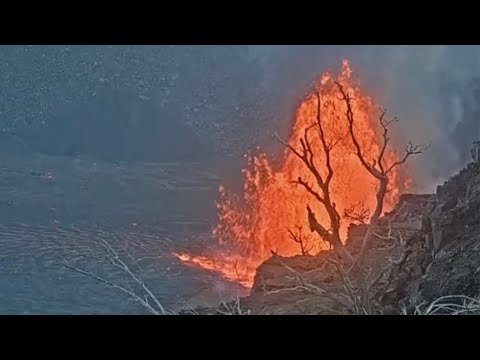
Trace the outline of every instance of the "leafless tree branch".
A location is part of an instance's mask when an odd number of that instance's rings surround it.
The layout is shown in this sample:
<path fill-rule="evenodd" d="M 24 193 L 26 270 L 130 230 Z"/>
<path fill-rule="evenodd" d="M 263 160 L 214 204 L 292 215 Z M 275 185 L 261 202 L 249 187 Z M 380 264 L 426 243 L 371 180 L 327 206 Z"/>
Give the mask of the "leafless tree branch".
<path fill-rule="evenodd" d="M 343 254 L 350 254 L 344 249 L 340 236 L 340 224 L 341 218 L 336 208 L 335 204 L 330 197 L 330 184 L 334 174 L 331 162 L 331 151 L 340 140 L 336 139 L 328 141 L 324 132 L 321 115 L 321 96 L 320 92 L 316 90 L 315 92 L 317 104 L 317 109 L 315 123 L 304 130 L 304 134 L 300 141 L 301 148 L 299 150 L 290 144 L 283 140 L 276 134 L 278 141 L 288 148 L 298 158 L 302 161 L 316 180 L 317 191 L 309 184 L 300 177 L 294 182 L 304 187 L 325 209 L 329 217 L 330 223 L 330 231 L 318 222 L 310 206 L 307 206 L 307 213 L 311 231 L 316 233 L 323 239 L 332 245 L 335 250 L 339 250 Z M 309 132 L 313 127 L 317 129 L 324 156 L 324 165 L 326 169 L 326 174 L 324 178 L 319 170 L 315 161 L 315 155 L 308 136 Z"/>
<path fill-rule="evenodd" d="M 310 255 L 309 253 L 314 247 L 309 236 L 304 235 L 302 232 L 302 228 L 301 226 L 297 226 L 297 231 L 295 234 L 292 230 L 288 230 L 290 237 L 295 243 L 299 244 L 302 252 L 302 255 Z"/>
<path fill-rule="evenodd" d="M 127 294 L 144 306 L 150 313 L 157 315 L 168 315 L 168 313 L 158 299 L 148 287 L 129 267 L 120 257 L 110 244 L 106 240 L 102 239 L 101 244 L 106 251 L 106 260 L 112 265 L 122 270 L 133 280 L 138 284 L 147 295 L 145 299 L 144 299 L 139 295 L 135 293 L 132 289 L 127 289 L 126 287 L 107 280 L 87 271 L 78 268 L 69 264 L 66 260 L 62 264 L 63 266 L 69 269 L 94 279 L 119 290 Z M 154 308 L 149 302 L 149 298 L 153 301 L 157 308 Z"/>
<path fill-rule="evenodd" d="M 382 134 L 383 142 L 378 157 L 370 164 L 367 162 L 357 138 L 354 130 L 355 118 L 352 106 L 352 99 L 348 93 L 339 82 L 335 82 L 341 94 L 341 98 L 347 107 L 346 116 L 349 126 L 350 137 L 355 147 L 355 154 L 363 166 L 372 176 L 378 180 L 379 184 L 376 196 L 376 207 L 370 219 L 370 225 L 364 237 L 360 251 L 357 258 L 354 263 L 354 266 L 362 263 L 365 252 L 370 241 L 373 236 L 373 230 L 376 226 L 379 219 L 383 212 L 384 200 L 388 190 L 389 179 L 388 175 L 395 167 L 405 163 L 410 156 L 423 153 L 429 146 L 413 145 L 410 141 L 405 148 L 405 154 L 403 158 L 389 166 L 385 164 L 384 156 L 390 139 L 388 135 L 389 127 L 393 122 L 398 122 L 398 119 L 394 118 L 390 120 L 385 120 L 386 110 L 382 111 L 379 118 L 379 122 L 382 129 Z"/>
<path fill-rule="evenodd" d="M 315 197 L 315 199 L 319 201 L 320 203 L 324 204 L 325 200 L 324 199 L 319 193 L 314 190 L 312 186 L 311 186 L 300 177 L 298 177 L 298 179 L 292 183 L 297 184 L 303 186 L 307 191 L 308 192 Z"/>
<path fill-rule="evenodd" d="M 266 291 L 266 294 L 277 294 L 282 292 L 286 292 L 295 291 L 301 290 L 311 294 L 320 295 L 329 299 L 336 302 L 339 302 L 339 299 L 335 297 L 330 295 L 327 290 L 311 283 L 305 280 L 302 274 L 286 264 L 278 255 L 274 255 L 275 259 L 280 263 L 280 265 L 290 272 L 295 278 L 298 285 L 292 287 L 274 290 Z"/>
<path fill-rule="evenodd" d="M 413 315 L 435 315 L 439 314 L 444 315 L 480 315 L 480 297 L 474 298 L 463 295 L 448 295 L 436 299 L 428 305 L 424 303 L 416 306 Z M 403 315 L 408 315 L 406 309 L 402 310 Z"/>
<path fill-rule="evenodd" d="M 431 145 L 430 143 L 426 145 L 415 145 L 410 142 L 406 145 L 405 150 L 405 152 L 404 157 L 400 160 L 394 163 L 386 170 L 385 174 L 387 174 L 396 167 L 406 162 L 410 156 L 415 155 L 421 154 L 427 150 Z"/>
<path fill-rule="evenodd" d="M 370 217 L 370 209 L 366 207 L 365 206 L 364 202 L 359 202 L 361 203 L 353 204 L 351 207 L 344 209 L 344 218 L 358 224 L 367 224 Z"/>
<path fill-rule="evenodd" d="M 215 309 L 219 314 L 224 315 L 250 315 L 251 311 L 249 310 L 243 310 L 241 307 L 241 302 L 239 297 L 237 297 L 235 301 L 231 303 L 222 303 L 220 308 Z"/>

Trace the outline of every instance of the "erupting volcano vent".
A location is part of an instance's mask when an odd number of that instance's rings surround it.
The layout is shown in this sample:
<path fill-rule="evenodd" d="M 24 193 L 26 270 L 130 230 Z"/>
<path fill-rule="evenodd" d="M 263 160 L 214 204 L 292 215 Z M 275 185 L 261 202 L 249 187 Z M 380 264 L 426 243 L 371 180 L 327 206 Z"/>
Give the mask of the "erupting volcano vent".
<path fill-rule="evenodd" d="M 318 220 L 328 229 L 329 219 L 322 205 L 301 186 L 294 183 L 299 177 L 316 187 L 315 179 L 303 162 L 286 148 L 281 167 L 274 170 L 266 154 L 250 156 L 248 168 L 243 171 L 245 178 L 244 193 L 240 195 L 230 192 L 222 185 L 219 190 L 218 213 L 218 223 L 212 233 L 219 242 L 218 250 L 199 256 L 184 254 L 175 254 L 183 261 L 190 265 L 217 271 L 227 279 L 238 282 L 247 287 L 252 286 L 256 268 L 275 251 L 282 256 L 302 255 L 301 245 L 293 240 L 289 230 L 295 235 L 301 230 L 306 239 L 305 249 L 312 255 L 326 248 L 325 243 L 315 234 L 311 232 L 308 222 L 306 206 L 310 205 Z M 354 151 L 354 146 L 348 132 L 347 109 L 335 80 L 349 93 L 355 118 L 355 133 L 367 161 L 373 162 L 381 150 L 381 131 L 379 123 L 379 107 L 361 89 L 348 62 L 343 60 L 342 70 L 338 78 L 326 72 L 317 84 L 317 89 L 321 95 L 320 111 L 324 132 L 328 141 L 337 143 L 331 154 L 331 162 L 334 173 L 331 184 L 331 196 L 340 215 L 359 204 L 373 212 L 375 206 L 377 182 L 362 166 Z M 319 107 L 317 93 L 312 93 L 306 97 L 298 108 L 294 125 L 288 143 L 295 148 L 300 148 L 300 140 L 307 128 L 315 124 Z M 405 167 L 396 167 L 390 174 L 389 190 L 385 200 L 385 211 L 391 210 L 402 192 L 412 190 L 412 178 Z M 326 170 L 323 165 L 325 158 L 318 131 L 309 131 L 309 140 L 319 169 Z M 400 157 L 388 149 L 384 156 L 386 163 L 393 163 Z M 349 222 L 345 215 L 341 224 L 341 235 L 344 240 Z"/>

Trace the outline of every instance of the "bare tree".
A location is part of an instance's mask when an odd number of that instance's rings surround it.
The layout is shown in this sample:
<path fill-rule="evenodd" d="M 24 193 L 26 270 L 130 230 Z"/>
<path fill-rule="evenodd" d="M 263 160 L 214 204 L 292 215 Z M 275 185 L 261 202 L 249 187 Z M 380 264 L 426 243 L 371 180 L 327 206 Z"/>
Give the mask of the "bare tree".
<path fill-rule="evenodd" d="M 320 91 L 315 90 L 315 94 L 317 99 L 317 109 L 315 122 L 306 128 L 303 135 L 300 140 L 300 147 L 299 149 L 288 143 L 283 140 L 276 134 L 277 139 L 302 161 L 306 166 L 315 179 L 315 184 L 310 184 L 301 177 L 292 182 L 301 186 L 317 200 L 323 206 L 327 213 L 329 218 L 330 224 L 329 229 L 318 222 L 315 214 L 307 203 L 307 212 L 309 225 L 312 232 L 316 232 L 323 240 L 332 245 L 334 250 L 338 251 L 341 256 L 346 255 L 352 260 L 350 253 L 345 249 L 341 240 L 340 232 L 341 218 L 331 197 L 330 187 L 334 172 L 331 161 L 331 153 L 334 148 L 342 139 L 327 139 L 322 125 L 321 106 L 321 96 Z M 309 132 L 314 129 L 319 132 L 318 133 L 325 159 L 323 165 L 326 171 L 326 175 L 323 175 L 319 169 L 318 159 L 317 155 L 311 145 L 309 138 Z"/>
<path fill-rule="evenodd" d="M 344 209 L 344 213 L 343 217 L 353 223 L 362 224 L 367 224 L 370 217 L 370 209 L 365 206 L 364 202 L 360 202 L 357 204 L 353 204 L 351 207 Z"/>
<path fill-rule="evenodd" d="M 307 235 L 303 234 L 301 226 L 297 226 L 297 232 L 294 232 L 290 230 L 288 230 L 291 239 L 300 246 L 302 254 L 303 255 L 310 255 L 309 252 L 314 248 L 314 244 L 312 244 L 312 239 Z"/>
<path fill-rule="evenodd" d="M 355 263 L 362 263 L 365 252 L 370 241 L 374 236 L 375 229 L 379 219 L 383 212 L 385 196 L 388 190 L 389 180 L 389 175 L 393 169 L 405 163 L 410 156 L 423 153 L 430 145 L 415 145 L 410 142 L 406 145 L 403 157 L 395 162 L 388 164 L 384 157 L 390 140 L 389 133 L 389 128 L 391 124 L 397 122 L 397 117 L 390 120 L 385 120 L 386 112 L 385 108 L 381 113 L 379 120 L 380 125 L 382 129 L 382 142 L 381 149 L 376 159 L 371 159 L 369 163 L 363 152 L 360 144 L 355 133 L 355 115 L 352 106 L 352 99 L 339 82 L 335 82 L 339 89 L 342 99 L 347 107 L 346 116 L 349 127 L 349 133 L 355 149 L 355 153 L 364 168 L 377 180 L 379 184 L 376 196 L 376 204 L 375 209 L 369 221 L 369 226 L 362 242 L 361 248 Z"/>
<path fill-rule="evenodd" d="M 315 184 L 310 184 L 301 177 L 292 182 L 301 186 L 317 200 L 324 208 L 329 216 L 330 224 L 320 224 L 311 207 L 307 204 L 307 213 L 310 229 L 331 245 L 341 254 L 347 254 L 352 262 L 346 267 L 346 263 L 334 259 L 330 261 L 335 267 L 343 282 L 346 296 L 350 301 L 355 313 L 360 314 L 374 314 L 374 301 L 383 290 L 384 286 L 378 284 L 381 279 L 385 279 L 389 277 L 393 267 L 403 262 L 405 258 L 406 244 L 400 232 L 397 237 L 392 236 L 391 223 L 386 237 L 378 233 L 378 222 L 383 213 L 385 197 L 389 190 L 389 182 L 392 172 L 395 168 L 404 164 L 411 156 L 423 153 L 430 145 L 415 145 L 410 142 L 406 145 L 404 155 L 396 161 L 388 161 L 387 157 L 390 140 L 389 132 L 390 126 L 398 121 L 396 118 L 386 120 L 386 110 L 382 111 L 379 117 L 379 122 L 381 129 L 381 139 L 380 150 L 374 159 L 367 158 L 357 137 L 355 129 L 355 115 L 352 104 L 353 100 L 340 83 L 336 82 L 341 95 L 340 99 L 344 101 L 347 109 L 346 114 L 348 129 L 346 136 L 351 139 L 356 157 L 371 176 L 378 181 L 378 187 L 376 195 L 376 204 L 374 209 L 367 208 L 361 203 L 352 205 L 350 208 L 344 209 L 343 218 L 355 223 L 369 225 L 363 238 L 358 256 L 354 260 L 343 246 L 340 236 L 340 217 L 330 193 L 330 186 L 334 173 L 331 160 L 331 151 L 344 138 L 332 139 L 327 139 L 322 122 L 321 95 L 319 91 L 315 89 L 315 94 L 317 102 L 317 109 L 314 123 L 305 129 L 303 136 L 299 139 L 300 147 L 284 142 L 277 134 L 277 139 L 292 151 L 306 166 L 315 179 Z M 382 269 L 378 272 L 363 266 L 364 254 L 373 237 L 381 237 L 395 242 L 392 248 L 400 244 L 400 259 L 388 258 Z M 321 149 L 313 149 L 309 140 L 309 135 L 312 130 L 318 131 Z M 349 273 L 357 265 L 362 266 L 361 271 L 354 274 Z M 290 230 L 291 237 L 298 242 Z"/>

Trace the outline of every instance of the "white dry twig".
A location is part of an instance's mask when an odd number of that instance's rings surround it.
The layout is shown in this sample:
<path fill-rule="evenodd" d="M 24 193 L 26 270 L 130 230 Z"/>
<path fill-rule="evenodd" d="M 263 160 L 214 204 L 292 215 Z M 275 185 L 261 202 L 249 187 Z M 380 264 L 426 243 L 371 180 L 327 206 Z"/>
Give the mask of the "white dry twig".
<path fill-rule="evenodd" d="M 474 298 L 463 295 L 451 295 L 438 298 L 428 305 L 424 303 L 416 306 L 413 314 L 409 314 L 405 308 L 402 309 L 402 314 L 405 315 L 480 315 L 480 297 Z"/>
<path fill-rule="evenodd" d="M 88 271 L 83 270 L 71 265 L 66 260 L 62 264 L 63 266 L 71 270 L 94 279 L 100 282 L 117 289 L 129 295 L 133 299 L 137 301 L 151 313 L 155 315 L 167 315 L 169 314 L 158 299 L 144 282 L 139 278 L 135 274 L 106 240 L 102 239 L 101 245 L 106 249 L 106 260 L 112 265 L 120 269 L 126 273 L 144 290 L 147 295 L 143 298 L 132 290 L 123 286 L 100 277 Z M 153 301 L 154 305 L 150 304 L 150 300 Z"/>
<path fill-rule="evenodd" d="M 237 297 L 234 303 L 223 303 L 221 304 L 221 308 L 216 309 L 217 312 L 222 315 L 250 315 L 251 311 L 249 310 L 243 310 L 241 307 L 240 297 Z"/>

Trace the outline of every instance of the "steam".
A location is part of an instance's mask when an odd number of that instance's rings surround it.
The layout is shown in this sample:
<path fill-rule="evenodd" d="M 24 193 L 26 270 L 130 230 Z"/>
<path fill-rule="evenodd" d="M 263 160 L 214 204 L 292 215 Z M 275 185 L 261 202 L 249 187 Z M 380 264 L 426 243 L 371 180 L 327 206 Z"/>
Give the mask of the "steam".
<path fill-rule="evenodd" d="M 397 45 L 386 46 L 251 46 L 249 55 L 264 67 L 263 90 L 276 100 L 275 107 L 289 117 L 298 103 L 298 98 L 307 93 L 308 87 L 318 74 L 328 69 L 338 71 L 342 58 L 348 58 L 359 74 L 361 83 L 394 116 L 398 116 L 401 121 L 398 125 L 399 142 L 410 140 L 419 143 L 431 143 L 430 151 L 413 162 L 420 191 L 433 191 L 436 185 L 465 165 L 470 160 L 468 156 L 471 143 L 480 137 L 480 119 L 476 117 L 480 105 L 475 93 L 476 79 L 480 78 L 480 46 L 401 46 Z M 285 117 L 282 123 L 288 121 Z"/>

